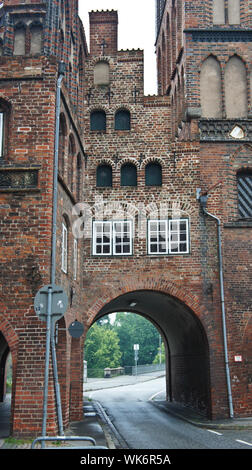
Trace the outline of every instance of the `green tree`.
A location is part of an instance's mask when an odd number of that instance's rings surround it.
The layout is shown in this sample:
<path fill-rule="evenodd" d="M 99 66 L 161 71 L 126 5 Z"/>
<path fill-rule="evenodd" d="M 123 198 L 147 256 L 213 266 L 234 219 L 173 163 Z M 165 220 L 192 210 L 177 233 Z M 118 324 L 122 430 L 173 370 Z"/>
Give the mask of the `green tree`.
<path fill-rule="evenodd" d="M 107 367 L 115 368 L 120 366 L 121 357 L 121 353 L 119 345 L 119 339 L 115 331 L 110 330 L 112 329 L 105 328 L 96 323 L 88 331 L 85 344 L 84 357 L 87 362 L 88 369 L 103 369 Z"/>
<path fill-rule="evenodd" d="M 131 366 L 135 365 L 133 345 L 135 344 L 139 344 L 138 364 L 152 364 L 153 361 L 158 351 L 159 343 L 159 335 L 158 331 L 153 324 L 142 316 L 132 313 L 117 313 L 114 328 L 117 333 L 120 341 L 119 343 L 122 354 L 122 366 Z"/>
<path fill-rule="evenodd" d="M 165 349 L 163 341 L 161 344 L 161 361 L 162 364 L 165 363 Z M 159 350 L 160 348 L 158 348 L 158 352 L 153 362 L 153 364 L 159 364 L 160 362 L 160 352 Z"/>

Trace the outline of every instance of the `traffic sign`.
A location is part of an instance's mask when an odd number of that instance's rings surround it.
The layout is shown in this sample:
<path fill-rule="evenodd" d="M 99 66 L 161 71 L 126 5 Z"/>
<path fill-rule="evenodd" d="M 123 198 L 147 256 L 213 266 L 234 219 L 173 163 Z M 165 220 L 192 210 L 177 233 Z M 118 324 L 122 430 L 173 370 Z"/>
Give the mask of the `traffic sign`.
<path fill-rule="evenodd" d="M 38 291 L 35 297 L 34 302 L 34 309 L 36 314 L 41 321 L 46 321 L 48 314 L 48 300 L 49 290 L 51 290 L 52 296 L 52 301 L 51 312 L 54 321 L 57 321 L 63 317 L 67 309 L 68 305 L 68 297 L 63 288 L 59 286 L 52 284 L 54 285 L 49 285 L 45 286 Z"/>
<path fill-rule="evenodd" d="M 84 327 L 82 323 L 81 323 L 76 320 L 77 321 L 72 322 L 69 327 L 68 330 L 70 334 L 73 338 L 79 338 L 83 335 L 84 331 Z"/>

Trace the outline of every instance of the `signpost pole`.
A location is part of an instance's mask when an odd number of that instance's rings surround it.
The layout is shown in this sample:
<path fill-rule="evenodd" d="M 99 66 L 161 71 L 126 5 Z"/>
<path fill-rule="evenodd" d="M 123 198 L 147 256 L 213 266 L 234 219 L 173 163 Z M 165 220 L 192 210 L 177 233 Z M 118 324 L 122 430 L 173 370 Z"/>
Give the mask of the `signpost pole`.
<path fill-rule="evenodd" d="M 138 358 L 139 344 L 134 344 L 133 349 L 134 349 L 135 357 L 135 364 L 136 378 L 137 376 L 137 366 Z"/>
<path fill-rule="evenodd" d="M 58 375 L 57 360 L 55 342 L 54 334 L 55 330 L 55 324 L 56 323 L 52 322 L 51 339 L 51 345 L 52 357 L 54 376 L 55 388 L 56 400 L 57 410 L 58 422 L 59 432 L 59 436 L 64 436 L 64 432 L 62 414 L 61 398 L 59 381 L 58 379 Z"/>
<path fill-rule="evenodd" d="M 48 292 L 47 318 L 46 337 L 46 346 L 45 369 L 44 387 L 43 408 L 43 412 L 42 433 L 42 437 L 46 437 L 47 417 L 48 395 L 48 385 L 49 373 L 50 351 L 51 329 L 52 304 L 52 287 L 49 287 Z M 45 441 L 43 441 L 42 444 L 42 448 L 45 448 Z"/>

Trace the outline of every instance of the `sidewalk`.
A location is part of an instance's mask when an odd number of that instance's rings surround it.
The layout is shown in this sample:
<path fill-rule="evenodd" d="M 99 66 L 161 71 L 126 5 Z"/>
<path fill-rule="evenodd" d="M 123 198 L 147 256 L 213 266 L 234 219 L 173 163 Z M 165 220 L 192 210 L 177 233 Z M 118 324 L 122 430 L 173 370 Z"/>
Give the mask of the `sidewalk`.
<path fill-rule="evenodd" d="M 158 399 L 152 400 L 152 404 L 163 410 L 169 414 L 171 414 L 183 420 L 188 422 L 193 425 L 204 428 L 220 430 L 252 430 L 252 417 L 244 418 L 225 419 L 215 420 L 210 420 L 191 409 L 178 403 L 165 401 L 165 397 L 159 395 Z"/>
<path fill-rule="evenodd" d="M 165 371 L 156 371 L 154 372 L 148 373 L 135 376 L 136 375 L 121 375 L 116 377 L 108 378 L 88 378 L 84 385 L 83 390 L 84 388 L 84 395 L 86 392 L 98 390 L 124 386 L 131 385 L 138 383 L 145 382 L 161 377 L 165 376 Z"/>

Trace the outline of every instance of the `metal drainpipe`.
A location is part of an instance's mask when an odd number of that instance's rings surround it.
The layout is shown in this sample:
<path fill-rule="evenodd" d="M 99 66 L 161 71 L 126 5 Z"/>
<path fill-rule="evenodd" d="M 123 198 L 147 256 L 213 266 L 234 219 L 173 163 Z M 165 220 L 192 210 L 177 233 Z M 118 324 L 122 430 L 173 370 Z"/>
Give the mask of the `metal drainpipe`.
<path fill-rule="evenodd" d="M 52 235 L 52 246 L 51 269 L 51 284 L 55 284 L 56 272 L 56 245 L 57 223 L 57 216 L 58 194 L 58 171 L 59 141 L 60 119 L 61 88 L 62 81 L 64 77 L 65 69 L 65 65 L 62 61 L 59 64 L 59 74 L 57 82 L 56 105 L 56 114 L 55 137 L 54 166 L 53 196 L 53 212 Z M 54 329 L 52 328 L 51 335 L 51 345 L 54 377 L 56 401 L 58 419 L 59 433 L 60 436 L 64 436 L 61 401 L 60 390 L 58 375 L 56 351 L 54 332 Z M 52 327 L 55 325 L 52 321 Z"/>
<path fill-rule="evenodd" d="M 221 223 L 220 219 L 206 210 L 206 206 L 208 197 L 208 194 L 203 196 L 199 196 L 199 201 L 204 214 L 205 215 L 210 217 L 217 221 L 218 239 L 219 266 L 220 287 L 221 295 L 222 324 L 223 326 L 223 337 L 224 347 L 225 363 L 226 375 L 228 396 L 229 406 L 229 412 L 230 418 L 234 418 L 233 404 L 232 395 L 232 390 L 231 386 L 229 364 L 228 353 L 227 338 L 226 325 L 225 302 L 224 286 L 223 271 L 222 243 L 221 232 Z"/>
<path fill-rule="evenodd" d="M 56 269 L 56 244 L 57 222 L 57 214 L 58 192 L 58 166 L 59 142 L 60 118 L 61 87 L 62 81 L 64 77 L 65 69 L 65 64 L 62 62 L 60 62 L 59 67 L 59 74 L 57 82 L 56 105 L 55 145 L 54 156 L 54 169 L 53 192 L 53 212 L 52 235 L 52 246 L 51 269 L 51 283 L 53 284 L 55 283 Z"/>

